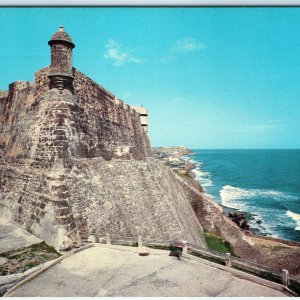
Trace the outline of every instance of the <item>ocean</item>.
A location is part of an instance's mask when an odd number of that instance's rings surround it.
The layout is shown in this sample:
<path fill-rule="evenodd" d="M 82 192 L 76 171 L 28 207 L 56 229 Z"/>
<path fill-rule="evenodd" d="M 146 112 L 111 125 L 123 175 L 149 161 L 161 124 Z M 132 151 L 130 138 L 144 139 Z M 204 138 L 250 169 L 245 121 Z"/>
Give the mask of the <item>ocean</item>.
<path fill-rule="evenodd" d="M 196 163 L 197 167 L 194 171 L 196 175 L 196 179 L 200 182 L 204 189 L 206 194 L 211 197 L 218 203 L 224 206 L 224 211 L 228 210 L 226 207 L 250 213 L 249 222 L 252 231 L 258 234 L 278 238 L 296 241 L 300 242 L 300 150 L 206 150 L 194 149 L 192 154 L 187 157 Z"/>

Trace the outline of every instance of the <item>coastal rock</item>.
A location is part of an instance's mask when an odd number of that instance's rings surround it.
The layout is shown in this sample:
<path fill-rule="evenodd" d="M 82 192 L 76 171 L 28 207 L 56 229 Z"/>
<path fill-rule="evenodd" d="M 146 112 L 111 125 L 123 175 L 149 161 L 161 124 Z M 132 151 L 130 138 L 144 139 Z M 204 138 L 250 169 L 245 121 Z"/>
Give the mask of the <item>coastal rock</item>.
<path fill-rule="evenodd" d="M 242 229 L 246 230 L 250 230 L 250 227 L 246 219 L 246 213 L 242 212 L 229 212 L 227 215 L 229 219 L 230 219 Z"/>
<path fill-rule="evenodd" d="M 235 254 L 241 257 L 249 259 L 253 261 L 260 262 L 261 260 L 262 250 L 256 245 L 252 239 L 248 236 L 233 222 L 225 215 L 221 206 L 205 195 L 203 193 L 196 185 L 193 185 L 182 177 L 177 175 L 177 179 L 184 190 L 186 195 L 204 230 L 212 232 L 230 242 L 233 247 Z"/>

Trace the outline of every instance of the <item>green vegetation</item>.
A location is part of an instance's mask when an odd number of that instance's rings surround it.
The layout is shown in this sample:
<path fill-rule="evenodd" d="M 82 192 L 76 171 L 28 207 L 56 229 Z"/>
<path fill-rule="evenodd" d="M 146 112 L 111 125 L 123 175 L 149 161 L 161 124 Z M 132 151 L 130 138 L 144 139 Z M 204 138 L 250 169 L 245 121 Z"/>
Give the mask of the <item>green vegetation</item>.
<path fill-rule="evenodd" d="M 21 273 L 33 267 L 37 266 L 50 260 L 56 259 L 61 255 L 52 247 L 49 246 L 44 242 L 35 244 L 16 251 L 14 251 L 3 253 L 0 256 L 7 258 L 7 262 L 0 266 L 0 276 L 3 276 L 15 273 Z"/>
<path fill-rule="evenodd" d="M 220 237 L 213 233 L 206 231 L 203 233 L 208 247 L 208 249 L 222 253 L 229 253 L 233 255 L 235 255 L 231 245 L 228 241 L 224 240 Z M 191 254 L 198 257 L 223 265 L 225 265 L 225 261 L 220 258 L 209 256 L 210 255 L 201 254 L 195 251 L 191 251 L 190 254 Z"/>
<path fill-rule="evenodd" d="M 205 231 L 204 234 L 208 249 L 223 253 L 229 253 L 233 255 L 235 255 L 231 245 L 228 241 L 224 240 L 220 237 L 211 232 Z"/>

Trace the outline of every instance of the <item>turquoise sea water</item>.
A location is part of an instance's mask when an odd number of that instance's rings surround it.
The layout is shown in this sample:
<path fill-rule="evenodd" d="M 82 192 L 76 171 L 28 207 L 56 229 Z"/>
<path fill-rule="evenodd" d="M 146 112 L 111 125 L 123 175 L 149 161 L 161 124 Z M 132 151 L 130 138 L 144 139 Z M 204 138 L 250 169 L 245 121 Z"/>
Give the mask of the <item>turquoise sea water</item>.
<path fill-rule="evenodd" d="M 188 157 L 197 163 L 197 167 L 195 170 L 196 178 L 202 185 L 206 193 L 212 197 L 215 201 L 227 207 L 233 208 L 253 214 L 250 221 L 251 229 L 259 234 L 297 241 L 300 241 L 300 150 L 201 150 L 197 149 Z"/>

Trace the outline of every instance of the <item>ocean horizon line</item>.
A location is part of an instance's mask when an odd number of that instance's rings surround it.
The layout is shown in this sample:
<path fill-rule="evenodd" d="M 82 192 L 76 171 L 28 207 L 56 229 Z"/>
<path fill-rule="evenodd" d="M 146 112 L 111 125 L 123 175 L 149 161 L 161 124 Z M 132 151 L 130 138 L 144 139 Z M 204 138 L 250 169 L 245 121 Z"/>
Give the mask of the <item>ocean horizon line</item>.
<path fill-rule="evenodd" d="M 191 150 L 300 150 L 300 148 L 210 148 L 194 147 L 190 147 L 186 145 L 184 145 L 180 144 L 182 145 L 178 145 L 156 146 L 152 146 L 152 148 L 169 148 L 184 147 Z"/>
<path fill-rule="evenodd" d="M 230 151 L 235 150 L 300 150 L 300 148 L 195 148 L 187 147 L 187 146 L 185 147 L 191 150 L 232 150 Z M 171 145 L 170 147 L 172 147 Z"/>

